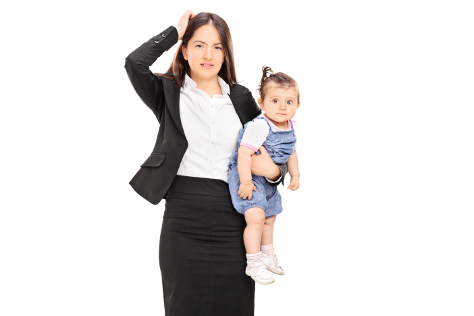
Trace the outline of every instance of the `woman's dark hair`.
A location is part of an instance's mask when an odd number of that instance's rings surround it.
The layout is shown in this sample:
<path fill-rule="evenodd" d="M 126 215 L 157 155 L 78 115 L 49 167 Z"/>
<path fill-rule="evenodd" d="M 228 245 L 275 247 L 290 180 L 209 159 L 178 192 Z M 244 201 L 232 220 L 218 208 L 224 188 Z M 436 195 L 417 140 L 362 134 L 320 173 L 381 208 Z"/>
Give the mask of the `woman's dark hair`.
<path fill-rule="evenodd" d="M 268 66 L 263 66 L 262 69 L 263 74 L 260 83 L 258 91 L 261 99 L 263 103 L 265 97 L 266 91 L 266 87 L 269 82 L 275 82 L 279 86 L 286 88 L 295 87 L 297 94 L 297 103 L 300 104 L 300 95 L 299 88 L 295 80 L 291 77 L 281 72 L 273 73 L 273 70 Z"/>
<path fill-rule="evenodd" d="M 230 87 L 237 82 L 234 63 L 233 46 L 230 31 L 226 22 L 217 14 L 206 12 L 201 12 L 193 17 L 189 22 L 180 44 L 176 52 L 172 62 L 167 72 L 171 72 L 173 77 L 164 76 L 174 80 L 180 88 L 182 85 L 186 74 L 190 75 L 190 68 L 188 63 L 184 58 L 182 51 L 182 46 L 187 46 L 195 31 L 200 27 L 204 25 L 212 25 L 216 28 L 221 40 L 222 45 L 224 52 L 224 61 L 218 74 Z"/>

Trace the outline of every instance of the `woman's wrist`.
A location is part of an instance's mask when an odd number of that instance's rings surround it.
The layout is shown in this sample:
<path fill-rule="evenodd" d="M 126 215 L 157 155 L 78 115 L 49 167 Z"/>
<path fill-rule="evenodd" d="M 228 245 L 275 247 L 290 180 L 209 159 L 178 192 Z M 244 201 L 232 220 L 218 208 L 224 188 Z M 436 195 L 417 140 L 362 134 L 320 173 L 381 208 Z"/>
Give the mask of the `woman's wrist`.
<path fill-rule="evenodd" d="M 178 34 L 178 40 L 182 40 L 183 34 L 184 33 L 180 27 L 179 26 L 175 26 L 176 29 Z"/>

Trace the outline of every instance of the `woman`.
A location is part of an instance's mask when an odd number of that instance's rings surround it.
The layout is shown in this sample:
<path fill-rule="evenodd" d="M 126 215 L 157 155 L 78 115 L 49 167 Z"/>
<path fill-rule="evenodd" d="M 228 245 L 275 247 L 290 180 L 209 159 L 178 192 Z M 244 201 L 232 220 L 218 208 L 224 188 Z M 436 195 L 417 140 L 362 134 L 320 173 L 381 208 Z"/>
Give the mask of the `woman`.
<path fill-rule="evenodd" d="M 142 100 L 155 113 L 160 125 L 154 150 L 129 183 L 139 194 L 153 204 L 158 204 L 162 198 L 166 199 L 159 249 L 159 260 L 162 278 L 165 312 L 166 316 L 203 315 L 254 315 L 254 302 L 255 282 L 243 273 L 246 267 L 243 233 L 246 225 L 244 217 L 233 208 L 227 182 L 227 166 L 231 153 L 237 146 L 238 131 L 246 123 L 261 113 L 249 90 L 236 82 L 231 35 L 225 21 L 217 15 L 210 13 L 200 13 L 196 16 L 188 9 L 180 19 L 176 27 L 171 26 L 140 46 L 126 58 L 125 68 L 135 90 Z M 276 166 L 262 145 L 260 155 L 253 155 L 252 174 L 266 176 L 268 182 L 277 185 L 282 181 L 287 170 L 286 165 Z M 172 47 L 178 40 L 182 41 L 167 72 L 162 75 L 152 73 L 149 68 L 163 52 Z"/>

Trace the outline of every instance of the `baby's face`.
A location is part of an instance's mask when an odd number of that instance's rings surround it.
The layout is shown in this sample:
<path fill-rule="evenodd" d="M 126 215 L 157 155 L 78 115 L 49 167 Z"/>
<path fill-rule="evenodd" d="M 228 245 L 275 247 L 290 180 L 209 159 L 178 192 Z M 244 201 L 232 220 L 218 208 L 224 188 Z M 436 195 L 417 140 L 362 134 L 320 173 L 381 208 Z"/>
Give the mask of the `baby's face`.
<path fill-rule="evenodd" d="M 265 99 L 263 103 L 260 97 L 258 102 L 262 110 L 265 111 L 265 115 L 272 120 L 275 125 L 286 130 L 287 125 L 287 121 L 293 118 L 299 105 L 297 102 L 297 91 L 295 87 L 285 88 L 278 87 L 274 82 L 270 82 L 266 90 Z"/>

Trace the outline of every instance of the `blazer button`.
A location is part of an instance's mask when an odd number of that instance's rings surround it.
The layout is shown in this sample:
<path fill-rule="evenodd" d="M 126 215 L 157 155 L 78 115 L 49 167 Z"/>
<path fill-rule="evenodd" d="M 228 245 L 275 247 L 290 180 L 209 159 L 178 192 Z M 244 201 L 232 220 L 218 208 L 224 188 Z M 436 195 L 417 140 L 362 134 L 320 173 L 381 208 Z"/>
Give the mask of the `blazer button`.
<path fill-rule="evenodd" d="M 166 35 L 164 32 L 163 34 L 160 35 L 164 38 Z"/>
<path fill-rule="evenodd" d="M 154 43 L 158 44 L 159 42 L 159 40 L 154 40 Z"/>

